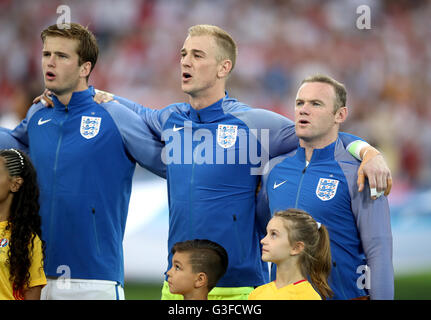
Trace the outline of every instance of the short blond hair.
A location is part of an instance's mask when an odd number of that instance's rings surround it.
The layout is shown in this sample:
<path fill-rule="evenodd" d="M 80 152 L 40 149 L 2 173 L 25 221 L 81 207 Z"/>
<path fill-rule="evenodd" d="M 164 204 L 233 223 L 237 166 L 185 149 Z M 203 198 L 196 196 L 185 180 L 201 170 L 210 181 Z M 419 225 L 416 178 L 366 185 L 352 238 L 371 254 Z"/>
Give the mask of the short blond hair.
<path fill-rule="evenodd" d="M 214 37 L 216 43 L 220 49 L 218 54 L 216 57 L 218 62 L 227 59 L 232 62 L 232 67 L 230 71 L 232 71 L 234 67 L 236 62 L 237 52 L 237 46 L 231 35 L 224 30 L 217 26 L 211 25 L 202 24 L 200 25 L 194 25 L 188 29 L 188 35 L 192 37 L 195 36 L 206 36 L 206 35 Z"/>

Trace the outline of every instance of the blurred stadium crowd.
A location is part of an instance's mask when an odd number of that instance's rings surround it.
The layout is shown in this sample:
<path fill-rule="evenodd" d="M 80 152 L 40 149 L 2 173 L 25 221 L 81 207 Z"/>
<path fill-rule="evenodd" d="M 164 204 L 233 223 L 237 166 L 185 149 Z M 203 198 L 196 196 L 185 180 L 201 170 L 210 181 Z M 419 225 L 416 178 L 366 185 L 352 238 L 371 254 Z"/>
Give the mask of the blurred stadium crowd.
<path fill-rule="evenodd" d="M 57 6 L 64 4 L 70 7 L 72 21 L 87 25 L 97 36 L 101 50 L 99 59 L 90 79 L 90 84 L 151 107 L 158 108 L 187 99 L 180 89 L 180 50 L 189 26 L 202 23 L 218 25 L 230 32 L 238 44 L 239 54 L 236 67 L 228 83 L 229 94 L 255 107 L 263 107 L 291 117 L 298 84 L 303 77 L 319 72 L 329 74 L 345 84 L 348 91 L 349 119 L 342 129 L 362 137 L 382 150 L 393 172 L 395 193 L 414 189 L 431 187 L 431 101 L 428 97 L 431 81 L 431 1 L 368 0 L 334 1 L 275 0 L 259 1 L 242 0 L 182 1 L 132 0 L 54 1 L 38 0 L 26 1 L 0 0 L 0 125 L 12 127 L 24 116 L 33 98 L 43 90 L 42 74 L 40 69 L 41 49 L 40 30 L 58 21 Z M 359 15 L 356 11 L 357 7 L 364 4 L 371 8 L 371 29 L 360 30 L 355 26 Z"/>

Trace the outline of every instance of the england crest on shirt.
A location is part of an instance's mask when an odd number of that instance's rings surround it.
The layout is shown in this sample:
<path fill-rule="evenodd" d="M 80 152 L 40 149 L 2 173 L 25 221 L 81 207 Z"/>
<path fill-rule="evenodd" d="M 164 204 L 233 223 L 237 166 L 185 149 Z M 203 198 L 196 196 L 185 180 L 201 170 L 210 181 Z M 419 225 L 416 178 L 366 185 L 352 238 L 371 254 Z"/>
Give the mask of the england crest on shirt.
<path fill-rule="evenodd" d="M 228 148 L 234 145 L 236 141 L 237 137 L 238 126 L 236 125 L 230 125 L 220 124 L 218 125 L 217 134 L 217 143 L 223 148 Z"/>
<path fill-rule="evenodd" d="M 83 137 L 87 139 L 90 139 L 96 137 L 99 132 L 101 122 L 101 118 L 99 117 L 82 116 L 81 121 L 80 132 Z"/>
<path fill-rule="evenodd" d="M 325 178 L 320 178 L 316 190 L 316 194 L 319 199 L 323 201 L 327 201 L 332 199 L 335 196 L 339 182 L 338 180 Z"/>

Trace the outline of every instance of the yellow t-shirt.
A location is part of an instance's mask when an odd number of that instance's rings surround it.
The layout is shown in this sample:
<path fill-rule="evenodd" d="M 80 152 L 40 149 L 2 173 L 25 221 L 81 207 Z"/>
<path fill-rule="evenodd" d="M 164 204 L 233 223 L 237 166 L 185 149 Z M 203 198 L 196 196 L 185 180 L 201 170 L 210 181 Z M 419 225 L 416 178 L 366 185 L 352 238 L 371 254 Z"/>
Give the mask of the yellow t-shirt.
<path fill-rule="evenodd" d="M 10 275 L 9 270 L 9 266 L 5 264 L 8 258 L 10 234 L 10 230 L 5 231 L 8 221 L 1 221 L 0 224 L 0 300 L 15 300 L 16 298 L 13 291 L 12 284 L 9 279 Z M 41 285 L 46 285 L 47 281 L 43 269 L 42 243 L 37 234 L 34 240 L 34 244 L 31 261 L 30 272 L 29 287 L 33 287 Z"/>
<path fill-rule="evenodd" d="M 278 289 L 276 286 L 274 281 L 264 285 L 258 287 L 253 291 L 250 294 L 248 298 L 250 300 L 321 300 L 320 296 L 311 285 L 307 280 L 302 280 L 297 282 L 283 287 Z"/>

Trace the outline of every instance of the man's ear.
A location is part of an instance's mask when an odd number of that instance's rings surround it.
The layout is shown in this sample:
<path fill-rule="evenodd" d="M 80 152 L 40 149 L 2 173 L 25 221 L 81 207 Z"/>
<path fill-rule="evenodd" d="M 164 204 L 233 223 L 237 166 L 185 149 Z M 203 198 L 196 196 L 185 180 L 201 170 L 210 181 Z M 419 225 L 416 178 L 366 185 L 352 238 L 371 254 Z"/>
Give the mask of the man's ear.
<path fill-rule="evenodd" d="M 335 114 L 335 122 L 339 124 L 343 123 L 347 118 L 348 114 L 348 110 L 345 106 L 338 109 Z"/>
<path fill-rule="evenodd" d="M 198 272 L 195 279 L 195 283 L 194 287 L 196 288 L 200 288 L 208 285 L 208 279 L 207 274 L 203 272 Z"/>
<path fill-rule="evenodd" d="M 17 192 L 20 188 L 24 181 L 23 178 L 19 177 L 13 177 L 11 183 L 10 187 L 10 191 L 13 193 Z"/>
<path fill-rule="evenodd" d="M 84 62 L 80 67 L 80 76 L 84 78 L 85 78 L 90 74 L 91 70 L 91 62 L 87 61 L 88 62 Z"/>
<path fill-rule="evenodd" d="M 301 253 L 304 249 L 305 246 L 303 242 L 301 241 L 297 241 L 293 246 L 290 253 L 292 255 L 297 255 Z"/>
<path fill-rule="evenodd" d="M 228 76 L 232 68 L 232 61 L 228 59 L 224 59 L 219 65 L 219 67 L 217 75 L 220 78 L 224 78 Z"/>

